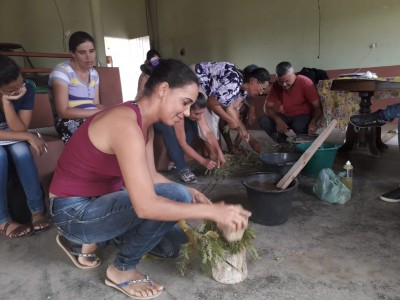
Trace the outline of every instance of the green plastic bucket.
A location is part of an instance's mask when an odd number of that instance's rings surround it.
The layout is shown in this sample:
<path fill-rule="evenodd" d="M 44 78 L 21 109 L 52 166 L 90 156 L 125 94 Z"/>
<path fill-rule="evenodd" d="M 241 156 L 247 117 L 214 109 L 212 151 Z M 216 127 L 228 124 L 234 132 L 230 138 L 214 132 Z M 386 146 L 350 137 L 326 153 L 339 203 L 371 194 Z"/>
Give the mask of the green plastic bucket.
<path fill-rule="evenodd" d="M 340 145 L 329 143 L 323 143 L 314 154 L 307 164 L 305 166 L 301 172 L 304 175 L 313 177 L 317 177 L 320 171 L 325 168 L 332 168 L 338 149 Z M 300 143 L 296 145 L 296 151 L 304 153 L 310 146 L 313 142 L 303 142 L 305 143 Z"/>

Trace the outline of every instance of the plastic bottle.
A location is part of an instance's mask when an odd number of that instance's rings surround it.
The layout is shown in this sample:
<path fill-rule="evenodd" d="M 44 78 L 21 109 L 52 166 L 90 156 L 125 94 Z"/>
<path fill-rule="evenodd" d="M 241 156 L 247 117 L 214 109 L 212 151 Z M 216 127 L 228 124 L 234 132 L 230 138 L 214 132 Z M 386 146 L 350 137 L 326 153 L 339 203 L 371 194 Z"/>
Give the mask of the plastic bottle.
<path fill-rule="evenodd" d="M 344 168 L 345 172 L 344 176 L 342 177 L 342 181 L 349 190 L 352 191 L 353 170 L 353 166 L 352 166 L 350 161 L 347 161 L 343 168 Z"/>

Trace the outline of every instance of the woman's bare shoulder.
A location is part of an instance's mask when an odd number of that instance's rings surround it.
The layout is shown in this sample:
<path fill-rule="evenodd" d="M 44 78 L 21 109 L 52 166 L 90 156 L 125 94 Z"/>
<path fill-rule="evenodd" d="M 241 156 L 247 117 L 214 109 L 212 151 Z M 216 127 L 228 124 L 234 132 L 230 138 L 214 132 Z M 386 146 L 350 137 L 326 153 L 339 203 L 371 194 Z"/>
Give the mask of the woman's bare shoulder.
<path fill-rule="evenodd" d="M 131 118 L 137 119 L 137 117 L 136 113 L 133 108 L 129 107 L 129 104 L 123 103 L 126 105 L 116 105 L 109 108 L 105 110 L 103 115 L 108 118 L 119 117 L 123 119 L 126 118 L 132 119 Z M 118 122 L 119 120 L 118 118 L 113 121 Z"/>
<path fill-rule="evenodd" d="M 137 116 L 134 110 L 126 106 L 115 106 L 99 114 L 91 123 L 89 129 L 89 134 L 93 144 L 100 150 L 109 154 L 114 154 L 114 150 L 111 150 L 117 145 L 122 144 L 120 145 L 126 144 L 126 141 L 132 139 L 137 140 L 138 137 L 141 137 L 141 130 L 137 122 Z"/>
<path fill-rule="evenodd" d="M 97 116 L 95 118 L 90 126 L 93 127 L 101 128 L 102 131 L 106 129 L 113 134 L 121 133 L 126 133 L 131 128 L 138 127 L 137 120 L 137 116 L 135 111 L 127 106 L 123 105 L 117 105 L 104 111 Z"/>

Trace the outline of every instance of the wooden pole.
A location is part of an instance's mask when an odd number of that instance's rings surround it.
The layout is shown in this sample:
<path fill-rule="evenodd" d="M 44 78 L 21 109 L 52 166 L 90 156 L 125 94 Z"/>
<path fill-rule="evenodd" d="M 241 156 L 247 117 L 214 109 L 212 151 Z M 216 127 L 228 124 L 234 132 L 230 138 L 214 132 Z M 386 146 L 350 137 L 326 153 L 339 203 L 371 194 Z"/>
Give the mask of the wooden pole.
<path fill-rule="evenodd" d="M 326 139 L 332 131 L 337 125 L 337 122 L 334 118 L 324 131 L 321 132 L 318 137 L 302 155 L 299 160 L 295 163 L 285 176 L 278 182 L 276 186 L 281 189 L 286 189 L 293 180 L 299 173 Z"/>

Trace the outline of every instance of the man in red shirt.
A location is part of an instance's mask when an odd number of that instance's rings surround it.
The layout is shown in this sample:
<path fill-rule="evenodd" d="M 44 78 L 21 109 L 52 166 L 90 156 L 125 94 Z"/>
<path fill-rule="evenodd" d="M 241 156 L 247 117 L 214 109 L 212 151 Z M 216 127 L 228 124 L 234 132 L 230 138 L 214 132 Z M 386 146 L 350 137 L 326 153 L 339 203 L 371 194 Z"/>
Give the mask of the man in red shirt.
<path fill-rule="evenodd" d="M 264 107 L 264 114 L 259 120 L 261 128 L 270 136 L 278 142 L 284 142 L 289 134 L 288 132 L 291 128 L 297 134 L 314 134 L 317 128 L 317 122 L 320 118 L 322 114 L 321 104 L 318 93 L 314 84 L 310 79 L 304 76 L 295 74 L 291 63 L 285 61 L 278 64 L 276 68 L 277 81 L 272 86 L 270 93 L 265 102 Z"/>

